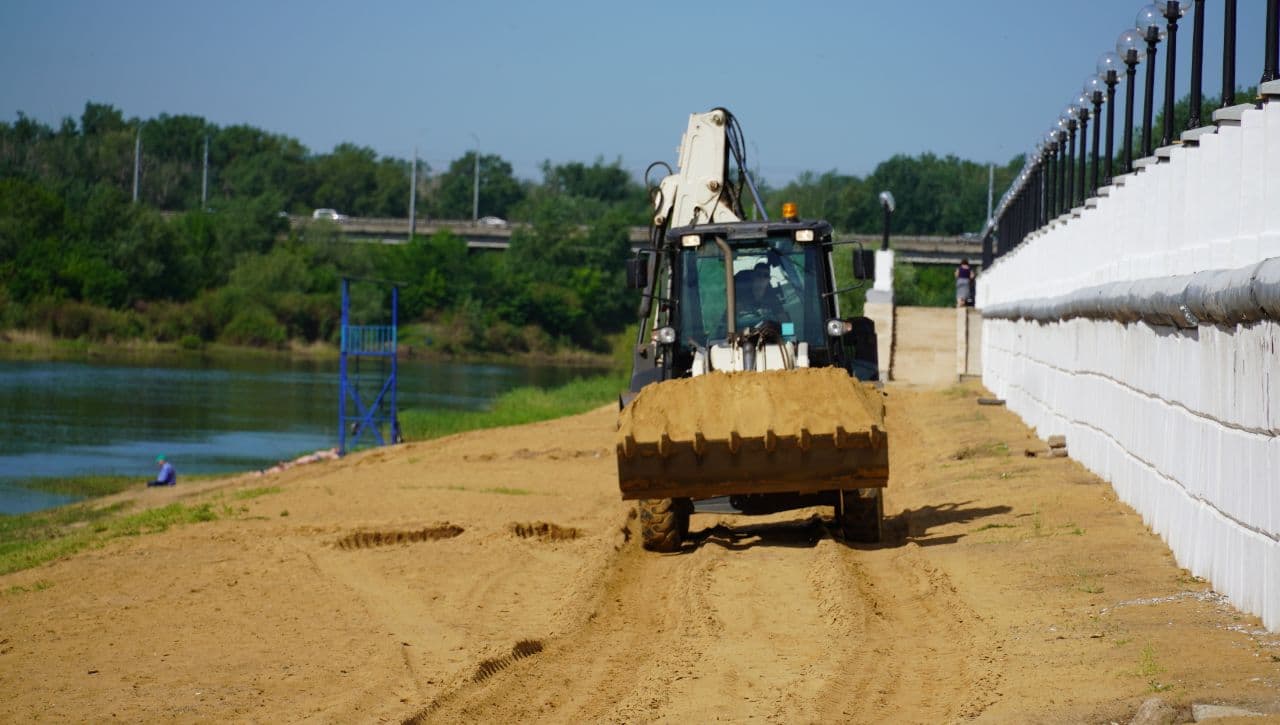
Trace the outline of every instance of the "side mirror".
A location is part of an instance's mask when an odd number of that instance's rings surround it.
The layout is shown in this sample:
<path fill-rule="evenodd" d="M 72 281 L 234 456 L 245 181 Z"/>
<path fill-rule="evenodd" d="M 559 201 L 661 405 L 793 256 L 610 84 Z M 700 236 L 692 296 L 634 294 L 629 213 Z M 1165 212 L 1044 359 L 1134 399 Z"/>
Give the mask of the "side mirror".
<path fill-rule="evenodd" d="M 852 250 L 852 265 L 853 275 L 855 279 L 862 280 L 874 279 L 875 263 L 875 254 L 874 250 L 866 250 L 859 248 Z"/>
<path fill-rule="evenodd" d="M 644 257 L 636 257 L 626 261 L 626 267 L 627 287 L 631 289 L 643 290 L 648 288 L 648 259 Z"/>

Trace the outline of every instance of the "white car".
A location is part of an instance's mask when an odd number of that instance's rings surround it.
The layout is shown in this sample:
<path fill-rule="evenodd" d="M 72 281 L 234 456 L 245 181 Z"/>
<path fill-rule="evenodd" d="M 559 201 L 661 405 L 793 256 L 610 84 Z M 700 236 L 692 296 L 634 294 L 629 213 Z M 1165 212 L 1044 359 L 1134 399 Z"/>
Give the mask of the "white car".
<path fill-rule="evenodd" d="M 327 208 L 320 208 L 313 211 L 312 219 L 323 219 L 338 222 L 348 220 L 349 217 L 333 209 Z"/>
<path fill-rule="evenodd" d="M 482 226 L 493 227 L 497 228 L 506 227 L 508 224 L 506 220 L 495 216 L 486 216 L 478 218 L 477 223 Z"/>

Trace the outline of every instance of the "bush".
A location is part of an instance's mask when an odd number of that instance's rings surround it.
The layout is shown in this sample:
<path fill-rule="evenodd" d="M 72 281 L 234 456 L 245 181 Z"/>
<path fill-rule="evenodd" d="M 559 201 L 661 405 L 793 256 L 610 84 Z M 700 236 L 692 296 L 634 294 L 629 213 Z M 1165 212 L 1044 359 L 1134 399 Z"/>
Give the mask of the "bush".
<path fill-rule="evenodd" d="M 180 339 L 179 344 L 183 349 L 190 350 L 198 350 L 202 348 L 204 344 L 203 340 L 198 336 L 189 334 L 184 336 Z"/>
<path fill-rule="evenodd" d="M 221 339 L 230 344 L 261 346 L 282 346 L 287 340 L 286 330 L 266 308 L 255 305 L 243 309 L 235 315 L 222 332 Z"/>

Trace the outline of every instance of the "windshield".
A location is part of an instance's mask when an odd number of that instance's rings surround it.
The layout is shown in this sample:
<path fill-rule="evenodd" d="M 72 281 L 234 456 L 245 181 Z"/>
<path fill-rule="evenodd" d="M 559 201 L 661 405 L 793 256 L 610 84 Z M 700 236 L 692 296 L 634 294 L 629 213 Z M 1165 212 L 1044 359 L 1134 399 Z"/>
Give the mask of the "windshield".
<path fill-rule="evenodd" d="M 823 251 L 819 246 L 796 244 L 790 236 L 733 242 L 733 274 L 736 302 L 736 329 L 740 331 L 766 320 L 778 322 L 784 339 L 796 342 L 804 341 L 815 347 L 826 347 L 820 276 Z M 705 241 L 696 249 L 686 249 L 681 252 L 681 317 L 682 339 L 702 345 L 727 337 L 726 311 L 727 307 L 726 284 L 723 254 L 716 243 Z"/>

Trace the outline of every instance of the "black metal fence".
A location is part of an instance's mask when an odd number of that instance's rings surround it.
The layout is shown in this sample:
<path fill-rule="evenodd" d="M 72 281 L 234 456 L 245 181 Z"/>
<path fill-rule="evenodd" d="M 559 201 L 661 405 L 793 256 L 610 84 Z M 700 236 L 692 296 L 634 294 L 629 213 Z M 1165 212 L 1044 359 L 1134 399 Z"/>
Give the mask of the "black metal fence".
<path fill-rule="evenodd" d="M 1097 61 L 1096 72 L 1028 154 L 1026 164 L 998 204 L 983 235 L 983 266 L 988 269 L 996 259 L 1023 242 L 1028 235 L 1083 204 L 1118 173 L 1131 173 L 1135 167 L 1133 143 L 1137 68 L 1146 62 L 1139 148 L 1144 158 L 1153 155 L 1154 84 L 1160 44 L 1165 43 L 1162 147 L 1181 141 L 1185 132 L 1204 126 L 1202 116 L 1205 0 L 1159 0 L 1140 9 L 1134 27 L 1121 32 L 1114 52 L 1105 52 Z M 1177 42 L 1180 24 L 1188 14 L 1192 23 L 1192 52 L 1189 117 L 1184 128 L 1179 128 L 1175 113 Z M 1233 105 L 1236 94 L 1236 0 L 1223 0 L 1223 67 L 1221 107 Z M 1266 0 L 1265 32 L 1258 40 L 1265 42 L 1262 84 L 1280 78 L 1280 0 Z M 1125 110 L 1118 165 L 1115 156 L 1116 88 L 1125 84 Z M 1103 108 L 1105 112 L 1105 142 L 1103 138 Z"/>

